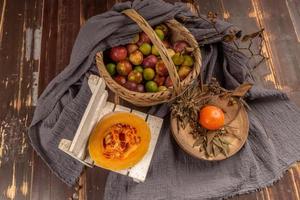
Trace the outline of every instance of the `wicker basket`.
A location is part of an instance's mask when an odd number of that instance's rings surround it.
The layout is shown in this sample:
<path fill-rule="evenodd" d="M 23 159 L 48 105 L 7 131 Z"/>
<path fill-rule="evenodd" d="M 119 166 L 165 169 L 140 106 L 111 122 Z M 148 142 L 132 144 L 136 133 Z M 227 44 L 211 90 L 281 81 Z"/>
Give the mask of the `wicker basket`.
<path fill-rule="evenodd" d="M 147 34 L 152 42 L 157 48 L 160 54 L 161 58 L 165 64 L 166 68 L 168 69 L 169 75 L 173 83 L 173 87 L 169 88 L 165 91 L 158 92 L 152 93 L 144 93 L 131 91 L 120 85 L 113 79 L 106 69 L 103 59 L 103 53 L 99 51 L 96 55 L 96 63 L 99 70 L 100 74 L 105 81 L 108 87 L 122 98 L 138 106 L 149 106 L 167 102 L 179 95 L 189 86 L 191 82 L 197 78 L 200 73 L 201 63 L 201 55 L 199 47 L 197 42 L 191 33 L 181 24 L 174 19 L 163 22 L 167 25 L 171 32 L 171 42 L 182 40 L 186 41 L 190 45 L 192 53 L 195 59 L 194 67 L 187 77 L 181 82 L 176 69 L 176 68 L 170 56 L 168 55 L 167 50 L 152 28 L 142 16 L 137 13 L 134 9 L 129 9 L 122 12 L 129 17 L 138 24 L 141 29 Z"/>

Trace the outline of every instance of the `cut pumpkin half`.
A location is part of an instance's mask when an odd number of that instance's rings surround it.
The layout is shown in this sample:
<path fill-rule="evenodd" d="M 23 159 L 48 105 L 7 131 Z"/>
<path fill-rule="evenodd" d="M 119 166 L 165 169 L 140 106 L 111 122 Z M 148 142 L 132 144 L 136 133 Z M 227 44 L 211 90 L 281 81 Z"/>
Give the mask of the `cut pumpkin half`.
<path fill-rule="evenodd" d="M 98 123 L 93 130 L 91 135 L 89 139 L 89 143 L 88 147 L 90 156 L 97 166 L 107 169 L 112 170 L 120 170 L 132 167 L 141 160 L 146 153 L 147 153 L 151 137 L 149 128 L 146 122 L 141 118 L 134 114 L 125 112 L 114 112 L 104 116 Z"/>

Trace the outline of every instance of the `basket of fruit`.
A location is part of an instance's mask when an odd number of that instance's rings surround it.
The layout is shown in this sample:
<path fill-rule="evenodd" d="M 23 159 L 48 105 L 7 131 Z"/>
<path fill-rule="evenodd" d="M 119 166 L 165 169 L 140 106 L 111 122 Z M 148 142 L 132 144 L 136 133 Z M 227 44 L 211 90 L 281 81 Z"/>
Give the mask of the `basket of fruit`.
<path fill-rule="evenodd" d="M 187 89 L 187 87 L 200 75 L 201 59 L 201 54 L 196 40 L 193 36 L 184 26 L 174 19 L 166 21 L 153 29 L 142 16 L 141 17 L 134 9 L 129 9 L 122 12 L 136 22 L 143 31 L 135 38 L 133 42 L 127 45 L 115 47 L 104 52 L 98 52 L 96 55 L 96 64 L 102 77 L 105 81 L 108 87 L 122 98 L 138 106 L 150 106 L 170 101 Z"/>

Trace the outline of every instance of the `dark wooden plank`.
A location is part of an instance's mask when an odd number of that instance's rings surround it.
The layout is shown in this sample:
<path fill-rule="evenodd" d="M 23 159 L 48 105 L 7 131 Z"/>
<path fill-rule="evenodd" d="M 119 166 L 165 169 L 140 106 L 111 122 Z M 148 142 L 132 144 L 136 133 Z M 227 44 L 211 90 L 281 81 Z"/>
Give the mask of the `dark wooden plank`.
<path fill-rule="evenodd" d="M 197 0 L 199 1 L 195 1 L 197 5 L 194 6 L 197 6 L 199 9 L 200 13 L 206 16 L 209 13 L 207 12 L 212 12 L 217 14 L 218 18 L 223 19 L 223 15 L 222 2 L 221 4 L 220 0 L 209 0 L 211 1 L 203 0 Z"/>
<path fill-rule="evenodd" d="M 265 1 L 254 1 L 257 8 L 261 13 L 262 18 L 261 22 L 269 36 L 269 41 L 271 49 L 271 53 L 273 58 L 274 64 L 274 72 L 277 78 L 282 89 L 287 92 L 299 91 L 298 88 L 300 81 L 298 75 L 300 72 L 300 58 L 296 52 L 300 52 L 300 44 L 297 37 L 287 5 L 286 1 L 278 1 L 275 5 L 274 1 L 267 0 Z"/>
<path fill-rule="evenodd" d="M 0 14 L 1 17 L 0 22 L 0 60 L 1 64 L 0 83 L 0 99 L 1 103 L 0 126 L 0 175 L 1 179 L 0 184 L 0 191 L 1 199 L 29 199 L 30 193 L 31 167 L 31 154 L 32 150 L 28 143 L 27 132 L 27 128 L 30 122 L 33 110 L 33 74 L 37 67 L 36 62 L 33 58 L 32 54 L 34 49 L 33 40 L 34 31 L 39 25 L 41 21 L 40 2 L 32 0 L 26 1 L 1 1 Z"/>
<path fill-rule="evenodd" d="M 43 24 L 41 61 L 40 68 L 39 91 L 40 93 L 55 76 L 65 68 L 68 63 L 73 44 L 79 30 L 81 21 L 80 11 L 80 2 L 76 0 L 70 1 L 64 0 L 66 1 L 46 1 L 43 10 Z M 49 170 L 35 154 L 32 186 L 33 190 L 32 199 L 39 199 L 43 196 L 43 199 L 68 199 L 74 192 L 73 188 L 68 187 L 53 174 Z M 43 179 L 39 178 L 41 177 L 46 177 Z"/>
<path fill-rule="evenodd" d="M 298 200 L 300 199 L 300 166 L 299 164 L 295 164 L 289 171 L 290 179 L 291 179 L 291 183 L 293 186 L 293 188 L 297 197 Z"/>
<path fill-rule="evenodd" d="M 227 18 L 226 20 L 232 23 L 238 27 L 242 30 L 243 35 L 253 33 L 258 31 L 262 28 L 258 22 L 257 18 L 257 14 L 250 0 L 244 1 L 240 0 L 236 1 L 228 0 L 230 1 L 222 1 L 223 8 L 225 13 L 227 13 Z M 274 84 L 267 82 L 265 77 L 271 74 L 270 63 L 267 61 L 260 64 L 252 73 L 256 79 L 257 83 L 263 85 L 267 87 L 274 87 Z M 243 48 L 248 48 L 255 52 L 256 52 L 260 44 L 260 40 L 254 39 L 252 45 L 248 42 L 239 42 L 239 45 Z M 257 56 L 251 61 L 258 63 L 262 57 Z M 250 56 L 250 50 L 242 50 L 246 55 Z M 268 52 L 264 51 L 265 56 L 269 57 Z"/>
<path fill-rule="evenodd" d="M 108 173 L 108 171 L 97 167 L 93 167 L 95 168 L 89 169 L 86 172 L 86 196 L 88 200 L 99 200 L 103 199 L 103 197 L 106 181 Z"/>
<path fill-rule="evenodd" d="M 288 200 L 295 199 L 295 200 L 299 199 L 299 193 L 295 193 L 292 182 L 291 177 L 288 172 L 280 179 L 280 181 L 274 183 L 274 185 L 266 188 L 263 192 L 264 192 L 264 196 L 270 199 L 275 200 Z"/>
<path fill-rule="evenodd" d="M 32 176 L 31 189 L 31 193 L 30 200 L 38 200 L 42 199 L 45 200 L 50 200 L 51 192 L 51 173 L 50 171 L 44 162 L 38 156 L 34 151 L 32 154 L 33 169 Z"/>
<path fill-rule="evenodd" d="M 300 42 L 300 10 L 300 2 L 296 0 L 286 0 L 286 3 L 291 20 L 293 25 L 298 42 Z"/>

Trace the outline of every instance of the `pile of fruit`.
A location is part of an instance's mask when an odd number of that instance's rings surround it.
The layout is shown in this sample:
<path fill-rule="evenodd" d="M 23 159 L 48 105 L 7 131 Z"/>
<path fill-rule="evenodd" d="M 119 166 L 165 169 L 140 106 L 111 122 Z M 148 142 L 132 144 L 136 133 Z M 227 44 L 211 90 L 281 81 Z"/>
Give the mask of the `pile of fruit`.
<path fill-rule="evenodd" d="M 167 69 L 159 54 L 157 47 L 153 44 L 147 35 L 142 31 L 137 37 L 134 43 L 129 44 L 125 46 L 118 46 L 108 50 L 106 60 L 105 59 L 106 68 L 109 73 L 117 83 L 132 91 L 143 92 L 153 92 L 164 91 L 173 86 Z M 185 79 L 192 70 L 194 63 L 194 58 L 188 50 L 189 44 L 184 41 L 178 41 L 173 44 L 170 43 L 170 32 L 167 26 L 162 24 L 155 27 L 155 32 L 167 49 L 169 55 L 172 59 L 177 69 L 177 72 L 181 80 Z"/>

